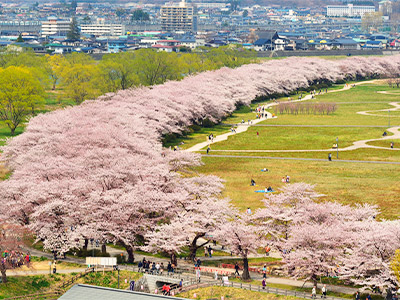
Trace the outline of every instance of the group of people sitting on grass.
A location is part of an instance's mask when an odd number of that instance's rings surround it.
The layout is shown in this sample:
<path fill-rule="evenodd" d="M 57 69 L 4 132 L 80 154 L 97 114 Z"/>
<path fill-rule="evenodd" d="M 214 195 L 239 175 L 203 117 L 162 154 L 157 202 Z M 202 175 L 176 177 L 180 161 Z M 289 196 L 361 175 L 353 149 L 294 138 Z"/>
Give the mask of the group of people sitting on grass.
<path fill-rule="evenodd" d="M 29 253 L 25 254 L 21 252 L 17 251 L 11 251 L 5 250 L 2 254 L 2 264 L 7 266 L 9 268 L 17 268 L 22 266 L 23 265 L 28 265 L 29 268 L 29 266 L 31 259 L 31 257 Z"/>
<path fill-rule="evenodd" d="M 290 177 L 287 175 L 281 178 L 283 179 L 282 180 L 281 179 L 282 183 L 290 183 Z"/>
<path fill-rule="evenodd" d="M 163 262 L 160 263 L 152 262 L 143 258 L 143 260 L 138 262 L 138 271 L 141 272 L 150 274 L 155 275 L 162 275 L 164 271 L 164 266 Z M 173 273 L 174 273 L 175 269 L 175 265 L 170 262 L 169 262 L 167 266 L 167 270 L 168 274 Z"/>

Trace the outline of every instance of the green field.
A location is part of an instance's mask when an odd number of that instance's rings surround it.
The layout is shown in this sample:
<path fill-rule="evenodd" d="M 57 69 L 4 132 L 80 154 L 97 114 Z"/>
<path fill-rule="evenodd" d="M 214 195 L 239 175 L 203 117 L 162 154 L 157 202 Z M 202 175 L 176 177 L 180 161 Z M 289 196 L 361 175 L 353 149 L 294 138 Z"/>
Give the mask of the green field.
<path fill-rule="evenodd" d="M 351 146 L 354 141 L 368 139 L 380 138 L 383 132 L 382 128 L 366 128 L 358 127 L 356 128 L 330 127 L 263 127 L 251 127 L 244 133 L 230 136 L 227 141 L 215 143 L 212 148 L 214 150 L 273 150 L 318 149 L 330 149 L 336 141 L 336 137 L 339 137 L 340 147 L 344 147 Z M 257 132 L 259 132 L 259 136 L 257 138 Z"/>
<path fill-rule="evenodd" d="M 213 287 L 202 288 L 193 290 L 179 294 L 178 297 L 201 300 L 216 299 L 223 299 L 220 297 L 224 297 L 224 299 L 237 300 L 276 300 L 281 299 L 290 300 L 303 299 L 297 297 L 269 294 L 261 292 L 249 291 L 244 289 L 223 287 L 211 286 Z"/>
<path fill-rule="evenodd" d="M 366 202 L 364 203 L 379 204 L 384 217 L 400 217 L 400 187 L 398 183 L 400 179 L 400 165 L 382 165 L 363 163 L 331 162 L 257 159 L 241 158 L 225 158 L 203 157 L 204 165 L 199 168 L 199 172 L 207 174 L 214 174 L 226 180 L 224 196 L 229 197 L 236 206 L 243 210 L 249 207 L 255 209 L 262 206 L 263 194 L 253 192 L 271 185 L 275 190 L 284 184 L 281 180 L 283 176 L 289 175 L 292 182 L 304 182 L 316 185 L 316 190 L 325 195 L 322 200 L 336 201 L 349 204 Z M 252 178 L 256 181 L 257 187 L 250 186 L 250 181 Z M 268 168 L 269 172 L 261 172 L 261 168 Z"/>
<path fill-rule="evenodd" d="M 400 139 L 387 139 L 389 140 L 375 141 L 369 142 L 366 144 L 370 145 L 382 147 L 385 147 L 390 148 L 390 143 L 393 142 L 394 144 L 394 148 L 400 148 Z M 396 153 L 396 151 L 394 151 L 392 152 Z"/>
<path fill-rule="evenodd" d="M 383 94 L 376 92 L 388 90 L 399 93 L 400 89 L 392 89 L 386 85 L 366 83 L 345 91 L 324 94 L 305 102 L 337 102 L 338 110 L 332 115 L 299 115 L 284 114 L 275 119 L 263 121 L 260 125 L 326 125 L 330 127 L 310 127 L 252 126 L 246 132 L 231 136 L 227 140 L 212 144 L 210 155 L 244 156 L 242 157 L 203 157 L 204 165 L 197 169 L 201 173 L 218 175 L 226 181 L 224 195 L 230 198 L 235 205 L 244 211 L 248 207 L 255 209 L 262 206 L 263 194 L 253 192 L 271 186 L 277 190 L 282 184 L 282 176 L 289 175 L 292 182 L 304 182 L 316 185 L 316 190 L 325 195 L 320 201 L 337 201 L 348 204 L 363 203 L 378 204 L 382 212 L 381 217 L 392 218 L 400 216 L 400 188 L 398 184 L 400 177 L 400 151 L 389 149 L 391 140 L 375 141 L 367 144 L 388 148 L 388 150 L 364 148 L 348 151 L 339 151 L 339 160 L 336 159 L 337 150 L 331 148 L 339 137 L 339 149 L 352 145 L 355 141 L 381 138 L 383 132 L 388 130 L 388 118 L 356 114 L 360 111 L 368 111 L 392 108 L 388 103 L 399 101 L 397 95 Z M 327 151 L 279 152 L 279 150 L 310 150 L 325 150 Z M 400 125 L 400 118 L 392 118 L 391 126 Z M 202 142 L 211 130 L 203 129 L 204 139 L 200 140 L 196 134 L 193 141 L 197 138 Z M 257 187 L 250 186 L 251 178 L 256 181 Z M 394 139 L 395 147 L 400 145 L 400 139 Z M 328 161 L 328 153 L 332 153 L 333 161 Z M 340 160 L 368 161 L 366 162 L 345 162 Z M 236 113 L 234 120 L 240 119 L 240 113 Z M 261 172 L 261 168 L 268 168 L 270 172 Z M 340 127 L 344 125 L 355 125 L 355 127 Z M 223 133 L 222 128 L 218 128 L 218 134 Z M 224 123 L 232 123 L 229 117 Z M 318 159 L 323 160 L 295 160 L 300 159 Z M 389 163 L 385 164 L 374 163 L 375 161 Z M 293 158 L 286 160 L 271 158 Z M 262 150 L 278 150 L 272 152 Z M 193 145 L 189 139 L 189 145 Z"/>
<path fill-rule="evenodd" d="M 70 274 L 58 274 L 46 275 L 24 276 L 20 276 L 8 277 L 9 282 L 5 284 L 0 284 L 0 299 L 25 295 L 53 291 L 64 282 L 76 275 L 76 273 L 72 273 Z M 118 284 L 118 275 L 117 270 L 113 272 L 106 272 L 103 276 L 103 272 L 90 273 L 74 282 L 79 283 L 113 288 L 117 288 Z M 125 289 L 129 287 L 129 281 L 138 279 L 143 275 L 136 273 L 122 270 L 119 272 L 120 280 L 120 288 Z M 124 282 L 126 278 L 127 283 Z"/>

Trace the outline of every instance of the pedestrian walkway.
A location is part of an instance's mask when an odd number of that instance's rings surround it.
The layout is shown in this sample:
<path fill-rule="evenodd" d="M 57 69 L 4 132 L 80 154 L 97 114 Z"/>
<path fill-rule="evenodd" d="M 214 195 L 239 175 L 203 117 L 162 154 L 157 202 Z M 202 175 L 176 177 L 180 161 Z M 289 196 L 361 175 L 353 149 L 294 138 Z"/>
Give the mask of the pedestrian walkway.
<path fill-rule="evenodd" d="M 207 155 L 203 154 L 202 156 L 204 157 L 227 158 L 233 158 L 260 159 L 281 160 L 288 160 L 309 161 L 323 161 L 327 162 L 328 160 L 327 159 L 309 158 L 284 157 L 261 156 L 239 155 Z M 358 163 L 379 164 L 396 165 L 400 165 L 400 162 L 379 161 L 357 160 L 344 160 L 340 159 L 342 160 L 331 160 L 333 161 L 343 163 Z"/>

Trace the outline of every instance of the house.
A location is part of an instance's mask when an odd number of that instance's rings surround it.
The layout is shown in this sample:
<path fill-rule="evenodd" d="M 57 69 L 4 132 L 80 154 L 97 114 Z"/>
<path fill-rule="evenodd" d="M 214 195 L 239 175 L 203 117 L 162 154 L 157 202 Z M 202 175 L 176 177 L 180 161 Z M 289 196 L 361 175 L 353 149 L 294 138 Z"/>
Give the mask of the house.
<path fill-rule="evenodd" d="M 259 31 L 255 31 L 255 33 L 258 37 L 258 38 L 254 43 L 254 48 L 256 51 L 277 50 L 284 50 L 286 45 L 288 44 L 288 40 L 284 37 L 280 37 L 277 32 L 278 31 L 270 30 L 257 30 Z"/>
<path fill-rule="evenodd" d="M 64 54 L 73 52 L 74 48 L 73 46 L 69 46 L 56 43 L 52 43 L 50 44 L 46 44 L 45 47 L 47 51 L 47 52 L 51 52 L 57 54 Z"/>
<path fill-rule="evenodd" d="M 383 47 L 383 45 L 381 41 L 366 41 L 365 46 L 364 44 L 363 48 L 368 49 L 382 49 Z"/>
<path fill-rule="evenodd" d="M 269 39 L 259 39 L 254 42 L 254 50 L 257 51 L 261 51 L 272 50 L 273 48 L 273 41 Z"/>
<path fill-rule="evenodd" d="M 307 40 L 303 39 L 296 39 L 294 40 L 295 44 L 295 49 L 298 50 L 308 50 L 308 45 Z"/>
<path fill-rule="evenodd" d="M 15 47 L 23 49 L 30 49 L 36 53 L 46 53 L 46 51 L 45 47 L 40 44 L 33 44 L 21 42 L 17 42 L 10 44 L 14 47 Z"/>
<path fill-rule="evenodd" d="M 226 46 L 227 44 L 227 43 L 221 40 L 215 39 L 211 39 L 213 40 L 209 40 L 205 45 L 205 46 L 212 47 L 216 48 L 222 46 Z"/>
<path fill-rule="evenodd" d="M 157 44 L 158 40 L 154 38 L 150 38 L 147 37 L 143 38 L 139 41 L 139 48 L 151 48 L 152 46 Z"/>
<path fill-rule="evenodd" d="M 74 40 L 66 39 L 62 41 L 61 42 L 62 45 L 77 47 L 81 45 L 81 41 L 77 40 Z"/>
<path fill-rule="evenodd" d="M 197 44 L 195 39 L 187 38 L 183 38 L 181 39 L 180 40 L 180 45 L 183 46 L 188 47 L 186 48 L 194 49 L 196 48 Z"/>
<path fill-rule="evenodd" d="M 125 51 L 126 47 L 126 41 L 122 40 L 107 40 L 107 52 L 110 53 L 118 53 L 124 51 Z"/>
<path fill-rule="evenodd" d="M 360 43 L 359 43 L 352 39 L 348 39 L 344 38 L 342 39 L 334 39 L 332 42 L 332 46 L 333 48 L 342 49 L 353 50 L 357 50 L 361 49 Z"/>
<path fill-rule="evenodd" d="M 175 47 L 179 45 L 180 43 L 180 41 L 178 40 L 159 40 L 158 39 L 157 44 L 164 46 L 171 46 Z"/>
<path fill-rule="evenodd" d="M 177 46 L 173 46 L 167 45 L 155 44 L 157 45 L 153 45 L 152 48 L 157 50 L 158 51 L 171 52 L 178 52 L 178 48 Z"/>

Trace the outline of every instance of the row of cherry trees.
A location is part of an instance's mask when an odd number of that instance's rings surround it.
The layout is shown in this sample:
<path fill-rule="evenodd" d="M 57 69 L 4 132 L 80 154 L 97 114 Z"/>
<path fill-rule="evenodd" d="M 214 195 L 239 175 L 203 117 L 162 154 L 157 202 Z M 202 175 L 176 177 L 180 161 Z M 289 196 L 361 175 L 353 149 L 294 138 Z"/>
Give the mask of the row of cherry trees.
<path fill-rule="evenodd" d="M 175 256 L 183 244 L 189 246 L 193 256 L 198 245 L 196 240 L 217 228 L 227 228 L 220 236 L 236 248 L 235 252 L 247 257 L 249 250 L 247 244 L 257 245 L 256 235 L 246 234 L 253 221 L 237 214 L 221 196 L 223 186 L 221 180 L 213 176 L 203 176 L 195 173 L 192 168 L 202 163 L 198 155 L 179 151 L 170 151 L 162 148 L 161 141 L 164 134 L 179 133 L 192 124 L 198 124 L 206 118 L 216 122 L 233 111 L 238 104 L 248 104 L 260 94 L 288 93 L 323 80 L 334 82 L 342 79 L 376 77 L 400 66 L 400 57 L 384 58 L 354 58 L 338 61 L 309 58 L 292 58 L 260 64 L 246 65 L 236 69 L 225 68 L 188 77 L 179 82 L 171 81 L 158 86 L 138 88 L 105 95 L 94 101 L 87 101 L 79 106 L 40 115 L 31 119 L 24 133 L 10 140 L 4 148 L 2 157 L 13 174 L 0 184 L 4 217 L 24 225 L 34 232 L 45 248 L 62 254 L 76 246 L 76 240 L 92 238 L 124 245 L 132 262 L 134 249 L 143 246 L 143 240 L 149 240 L 147 247 L 160 248 Z M 242 236 L 246 238 L 240 238 L 241 244 L 229 242 Z M 225 221 L 236 219 L 233 226 Z"/>
<path fill-rule="evenodd" d="M 346 281 L 360 286 L 381 287 L 394 287 L 399 285 L 398 281 L 391 267 L 391 263 L 395 256 L 396 249 L 400 249 L 400 221 L 376 220 L 379 213 L 378 207 L 367 204 L 351 206 L 333 202 L 319 200 L 320 194 L 316 193 L 312 185 L 299 183 L 284 186 L 279 194 L 268 194 L 264 202 L 265 206 L 251 215 L 234 212 L 231 219 L 213 232 L 215 238 L 227 245 L 233 252 L 243 258 L 244 271 L 242 276 L 245 280 L 251 278 L 248 269 L 248 257 L 251 253 L 255 253 L 261 247 L 268 245 L 280 251 L 289 274 L 294 277 L 316 282 L 320 278 L 326 276 L 337 276 Z"/>

